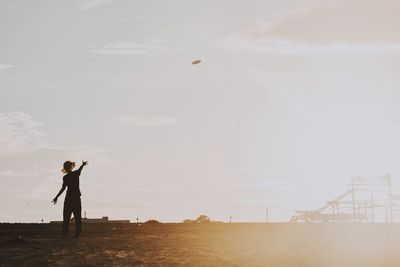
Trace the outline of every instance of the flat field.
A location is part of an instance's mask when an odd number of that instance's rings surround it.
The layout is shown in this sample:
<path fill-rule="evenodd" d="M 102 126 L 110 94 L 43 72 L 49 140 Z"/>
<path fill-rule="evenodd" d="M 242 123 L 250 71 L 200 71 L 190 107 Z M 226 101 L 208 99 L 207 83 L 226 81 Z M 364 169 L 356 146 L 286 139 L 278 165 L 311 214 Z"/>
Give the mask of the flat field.
<path fill-rule="evenodd" d="M 329 267 L 333 266 L 344 267 L 368 267 L 377 266 L 396 267 L 400 266 L 400 224 L 243 224 L 224 224 L 210 223 L 208 224 L 160 224 L 156 225 L 118 224 L 84 224 L 81 239 L 69 238 L 64 241 L 60 234 L 61 224 L 0 224 L 0 266 L 142 266 L 251 266 L 294 267 L 298 266 Z"/>

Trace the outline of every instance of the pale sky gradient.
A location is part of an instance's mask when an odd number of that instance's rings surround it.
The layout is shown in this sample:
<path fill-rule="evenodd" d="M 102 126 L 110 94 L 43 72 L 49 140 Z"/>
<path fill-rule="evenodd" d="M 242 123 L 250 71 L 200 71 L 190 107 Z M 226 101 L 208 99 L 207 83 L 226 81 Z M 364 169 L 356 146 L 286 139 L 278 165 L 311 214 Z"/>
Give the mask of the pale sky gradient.
<path fill-rule="evenodd" d="M 227 220 L 231 214 L 234 221 L 264 221 L 267 206 L 273 221 L 288 221 L 295 210 L 318 208 L 327 200 L 343 192 L 351 176 L 375 177 L 390 174 L 395 184 L 394 191 L 400 194 L 400 21 L 398 0 L 313 0 L 195 1 L 139 1 L 117 0 L 61 1 L 44 0 L 32 1 L 0 0 L 0 221 L 36 222 L 62 219 L 62 200 L 55 206 L 49 203 L 62 185 L 62 164 L 66 159 L 90 161 L 81 178 L 83 208 L 91 218 L 109 214 L 110 218 L 173 221 L 179 221 L 205 214 L 216 220 Z M 202 59 L 201 65 L 190 65 L 193 59 Z"/>

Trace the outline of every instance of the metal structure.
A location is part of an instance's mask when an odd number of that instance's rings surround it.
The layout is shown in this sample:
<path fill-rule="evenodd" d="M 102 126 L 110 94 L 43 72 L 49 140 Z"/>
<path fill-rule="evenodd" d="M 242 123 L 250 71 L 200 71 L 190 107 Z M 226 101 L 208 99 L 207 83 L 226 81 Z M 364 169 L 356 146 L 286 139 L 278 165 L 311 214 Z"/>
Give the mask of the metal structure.
<path fill-rule="evenodd" d="M 400 216 L 400 210 L 396 209 L 400 207 L 400 197 L 396 196 L 392 194 L 392 184 L 390 176 L 386 176 L 371 180 L 360 177 L 353 177 L 349 185 L 349 189 L 335 198 L 326 202 L 321 208 L 314 210 L 299 210 L 291 219 L 292 224 L 300 222 L 305 223 L 332 222 L 361 222 L 368 223 L 383 222 L 388 223 L 399 222 Z"/>

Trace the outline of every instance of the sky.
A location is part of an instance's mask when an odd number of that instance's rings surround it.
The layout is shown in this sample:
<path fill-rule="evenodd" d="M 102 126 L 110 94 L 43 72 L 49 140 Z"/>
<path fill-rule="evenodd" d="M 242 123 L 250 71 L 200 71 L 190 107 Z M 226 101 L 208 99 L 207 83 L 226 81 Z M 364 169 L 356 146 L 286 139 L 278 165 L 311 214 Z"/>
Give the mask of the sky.
<path fill-rule="evenodd" d="M 62 185 L 62 165 L 65 160 L 90 161 L 81 176 L 82 203 L 88 217 L 108 216 L 112 219 L 155 219 L 165 222 L 177 222 L 206 214 L 214 220 L 265 221 L 267 207 L 270 221 L 289 221 L 295 210 L 314 209 L 343 192 L 352 176 L 377 177 L 389 174 L 393 182 L 393 191 L 400 193 L 400 35 L 399 1 L 393 0 L 251 0 L 202 0 L 141 1 L 115 0 L 60 1 L 44 0 L 32 1 L 0 0 L 0 222 L 32 222 L 62 220 L 62 199 L 56 206 L 50 203 Z M 197 65 L 190 64 L 195 58 L 203 61 Z"/>

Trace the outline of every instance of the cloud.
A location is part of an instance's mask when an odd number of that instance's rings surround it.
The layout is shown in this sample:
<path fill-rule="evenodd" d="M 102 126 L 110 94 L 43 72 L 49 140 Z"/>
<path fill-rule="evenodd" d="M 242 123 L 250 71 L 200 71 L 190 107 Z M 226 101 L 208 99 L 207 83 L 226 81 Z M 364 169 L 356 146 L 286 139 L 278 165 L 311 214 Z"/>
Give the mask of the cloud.
<path fill-rule="evenodd" d="M 114 163 L 109 158 L 105 149 L 87 145 L 76 144 L 72 145 L 50 143 L 46 140 L 48 135 L 42 130 L 44 123 L 35 120 L 27 113 L 19 111 L 6 113 L 0 113 L 0 176 L 2 180 L 7 186 L 0 189 L 0 195 L 4 200 L 8 198 L 13 197 L 16 203 L 21 202 L 30 203 L 34 200 L 49 201 L 50 196 L 52 196 L 61 184 L 62 172 L 61 174 L 62 164 L 65 160 L 75 160 L 79 166 L 81 160 L 89 160 L 89 163 L 100 167 Z M 32 204 L 30 208 L 34 208 Z"/>
<path fill-rule="evenodd" d="M 107 161 L 106 152 L 104 149 L 83 145 L 68 146 L 48 143 L 43 138 L 48 135 L 40 129 L 44 124 L 40 122 L 33 120 L 29 114 L 19 111 L 13 111 L 15 112 L 4 113 L 0 113 L 0 157 L 15 156 L 23 155 L 40 151 L 44 155 L 46 151 L 51 152 L 52 156 L 56 154 L 61 157 L 89 159 L 94 159 L 97 161 Z"/>
<path fill-rule="evenodd" d="M 14 67 L 12 65 L 6 64 L 1 64 L 0 62 L 0 70 L 8 69 Z"/>
<path fill-rule="evenodd" d="M 11 112 L 9 113 L 0 113 L 0 156 L 9 155 L 14 155 L 19 154 L 24 152 L 36 150 L 39 145 L 39 139 L 46 134 L 39 129 L 43 124 L 39 122 L 32 120 L 31 116 L 23 112 Z"/>
<path fill-rule="evenodd" d="M 0 170 L 0 176 L 3 177 L 17 177 L 28 176 L 32 176 L 32 172 L 27 171 L 23 171 L 14 169 L 8 169 L 6 170 Z"/>
<path fill-rule="evenodd" d="M 145 15 L 141 16 L 138 16 L 126 18 L 120 19 L 114 21 L 112 22 L 116 24 L 123 23 L 127 23 L 135 21 L 143 20 L 147 18 L 147 16 L 143 16 Z"/>
<path fill-rule="evenodd" d="M 112 161 L 106 156 L 107 151 L 106 149 L 93 147 L 92 146 L 82 145 L 76 145 L 78 146 L 66 147 L 60 146 L 56 146 L 53 148 L 58 150 L 63 151 L 63 153 L 68 155 L 71 160 L 76 159 L 93 160 L 97 162 L 109 163 Z"/>
<path fill-rule="evenodd" d="M 0 5 L 2 5 L 8 7 L 14 7 L 15 6 L 15 2 L 8 1 L 2 0 L 4 1 L 0 1 Z"/>
<path fill-rule="evenodd" d="M 300 5 L 291 5 L 292 8 L 281 12 L 275 13 L 265 18 L 257 19 L 255 25 L 254 25 L 244 31 L 250 34 L 263 34 L 277 26 L 283 23 L 294 20 L 300 16 L 303 16 L 314 10 L 318 9 L 322 6 L 322 2 L 318 0 L 308 0 L 297 3 Z M 332 5 L 332 2 L 324 2 L 325 6 L 327 5 Z"/>
<path fill-rule="evenodd" d="M 366 43 L 342 42 L 322 44 L 311 44 L 303 42 L 296 42 L 291 40 L 281 39 L 273 39 L 258 37 L 251 37 L 243 35 L 238 32 L 227 37 L 224 41 L 225 46 L 226 46 L 233 50 L 244 50 L 263 53 L 293 55 L 322 55 L 326 54 L 343 55 L 375 54 L 398 53 L 400 52 L 400 43 L 380 43 L 376 42 Z"/>
<path fill-rule="evenodd" d="M 116 0 L 89 0 L 84 2 L 81 7 L 81 10 L 85 11 L 102 5 L 108 4 L 115 1 Z"/>
<path fill-rule="evenodd" d="M 234 183 L 230 184 L 231 187 L 244 188 L 248 188 L 264 190 L 285 190 L 283 189 L 289 190 L 288 187 L 289 183 L 288 181 L 274 180 L 263 180 L 265 181 L 260 181 L 244 183 Z"/>
<path fill-rule="evenodd" d="M 152 51 L 166 51 L 170 52 L 174 50 L 168 48 L 167 46 L 171 41 L 166 39 L 152 38 L 144 38 L 138 42 L 124 42 L 110 43 L 103 46 L 99 48 L 97 47 L 91 47 L 90 50 L 92 53 L 104 55 L 125 55 L 140 54 L 144 54 L 148 53 Z"/>
<path fill-rule="evenodd" d="M 390 38 L 382 39 L 387 34 L 390 30 L 372 26 L 368 38 L 364 38 L 363 34 L 369 23 L 376 23 L 368 17 L 369 11 L 373 10 L 371 6 L 367 6 L 365 11 L 349 16 L 344 16 L 342 23 L 347 22 L 348 27 L 344 28 L 332 22 L 336 20 L 341 11 L 346 9 L 346 1 L 303 0 L 298 2 L 297 6 L 293 5 L 282 12 L 276 13 L 264 18 L 257 19 L 253 25 L 224 36 L 223 42 L 224 46 L 234 50 L 250 51 L 259 53 L 287 55 L 371 55 L 395 53 L 400 53 L 400 44 L 396 39 Z M 380 29 L 378 38 L 372 39 L 372 32 L 375 28 Z M 366 23 L 351 23 L 358 20 Z M 385 28 L 391 28 L 390 25 Z"/>
<path fill-rule="evenodd" d="M 126 115 L 121 115 L 113 119 L 117 122 L 124 125 L 143 126 L 164 126 L 176 124 L 178 123 L 178 119 L 174 117 L 166 116 L 141 115 L 134 115 L 124 114 Z"/>

